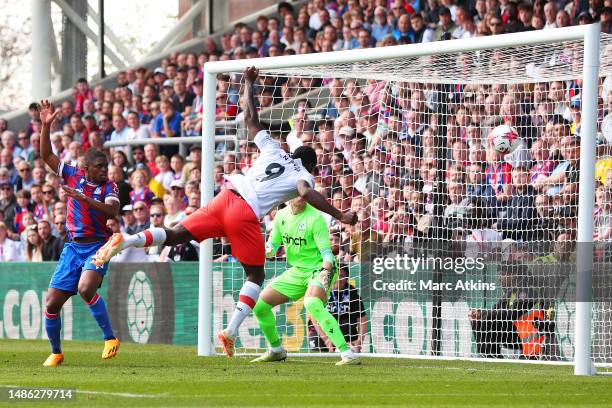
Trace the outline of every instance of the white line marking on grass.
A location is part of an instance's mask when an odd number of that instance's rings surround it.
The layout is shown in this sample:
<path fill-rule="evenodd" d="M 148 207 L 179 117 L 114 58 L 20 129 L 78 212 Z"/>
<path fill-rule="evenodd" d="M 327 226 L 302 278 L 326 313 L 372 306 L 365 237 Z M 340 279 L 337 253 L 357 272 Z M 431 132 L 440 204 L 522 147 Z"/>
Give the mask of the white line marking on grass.
<path fill-rule="evenodd" d="M 88 394 L 97 395 L 105 395 L 122 397 L 129 398 L 151 398 L 164 397 L 169 395 L 168 393 L 156 394 L 137 394 L 131 393 L 109 392 L 99 391 L 83 390 L 75 388 L 76 393 Z M 28 386 L 26 387 L 14 385 L 0 385 L 0 387 L 5 388 L 39 388 L 35 386 Z"/>

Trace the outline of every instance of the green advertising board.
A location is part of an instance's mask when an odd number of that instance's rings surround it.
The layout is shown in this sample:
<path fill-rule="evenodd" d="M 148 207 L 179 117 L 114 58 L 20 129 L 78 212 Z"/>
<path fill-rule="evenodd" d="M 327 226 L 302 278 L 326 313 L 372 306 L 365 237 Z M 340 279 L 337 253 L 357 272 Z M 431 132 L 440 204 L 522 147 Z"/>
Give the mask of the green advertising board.
<path fill-rule="evenodd" d="M 105 298 L 115 332 L 123 341 L 193 345 L 197 343 L 198 297 L 198 263 L 182 263 L 112 264 L 99 293 Z M 427 296 L 419 298 L 403 297 L 370 297 L 362 293 L 368 318 L 368 332 L 363 345 L 363 351 L 390 354 L 429 355 L 430 351 L 432 318 L 432 305 Z M 25 339 L 45 339 L 44 322 L 44 310 L 47 287 L 55 267 L 55 263 L 0 263 L 0 338 Z M 452 357 L 472 355 L 475 350 L 470 324 L 467 315 L 471 308 L 492 305 L 496 300 L 496 294 L 487 291 L 477 296 L 442 299 L 441 355 Z M 226 325 L 233 311 L 245 274 L 238 263 L 215 263 L 213 267 L 213 328 L 215 332 Z M 275 310 L 277 322 L 284 346 L 291 351 L 307 352 L 309 347 L 307 325 L 303 304 L 299 301 L 281 306 Z M 62 312 L 62 338 L 68 340 L 101 340 L 101 333 L 80 296 L 75 296 L 65 306 Z M 558 302 L 556 315 L 558 339 L 562 356 L 572 356 L 573 318 L 574 308 L 571 302 Z M 236 346 L 252 349 L 265 347 L 265 340 L 252 315 L 246 319 L 240 328 Z M 266 264 L 267 280 L 284 270 L 286 264 L 270 262 Z M 359 272 L 356 265 L 351 272 L 351 281 L 359 288 Z M 487 274 L 491 280 L 496 271 L 487 270 Z M 417 276 L 425 278 L 427 271 L 419 271 Z"/>

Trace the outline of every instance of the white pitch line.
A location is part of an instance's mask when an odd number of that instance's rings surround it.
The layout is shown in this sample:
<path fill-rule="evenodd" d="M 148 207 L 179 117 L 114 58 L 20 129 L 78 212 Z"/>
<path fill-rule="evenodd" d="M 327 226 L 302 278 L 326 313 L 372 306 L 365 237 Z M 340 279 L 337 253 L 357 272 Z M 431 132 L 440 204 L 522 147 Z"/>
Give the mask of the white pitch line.
<path fill-rule="evenodd" d="M 76 393 L 99 395 L 105 395 L 122 397 L 129 398 L 154 398 L 168 396 L 168 393 L 156 394 L 145 394 L 123 393 L 113 392 L 95 391 L 87 390 L 75 389 Z M 26 386 L 28 387 L 13 385 L 0 385 L 0 387 L 5 388 L 41 388 L 34 386 Z"/>

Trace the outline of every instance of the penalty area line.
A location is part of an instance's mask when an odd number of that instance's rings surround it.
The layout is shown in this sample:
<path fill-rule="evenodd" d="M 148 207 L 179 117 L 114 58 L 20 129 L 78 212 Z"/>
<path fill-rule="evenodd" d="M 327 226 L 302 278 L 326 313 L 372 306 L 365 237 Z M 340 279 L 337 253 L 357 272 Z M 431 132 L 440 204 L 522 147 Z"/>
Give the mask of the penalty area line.
<path fill-rule="evenodd" d="M 121 397 L 130 398 L 151 398 L 164 397 L 169 395 L 168 393 L 156 394 L 139 394 L 131 393 L 111 392 L 99 391 L 83 390 L 75 388 L 76 393 L 88 394 L 93 395 L 104 395 Z M 35 386 L 29 386 L 5 385 L 0 385 L 0 387 L 5 388 L 40 388 Z"/>

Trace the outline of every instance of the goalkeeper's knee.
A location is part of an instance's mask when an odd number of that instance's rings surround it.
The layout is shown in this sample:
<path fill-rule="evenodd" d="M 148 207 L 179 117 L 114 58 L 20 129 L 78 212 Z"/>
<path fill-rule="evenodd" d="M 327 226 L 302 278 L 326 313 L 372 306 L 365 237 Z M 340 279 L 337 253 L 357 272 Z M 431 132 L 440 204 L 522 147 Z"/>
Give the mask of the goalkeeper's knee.
<path fill-rule="evenodd" d="M 252 311 L 255 316 L 257 317 L 261 317 L 271 312 L 272 308 L 272 306 L 267 303 L 260 298 L 259 298 L 255 306 Z"/>
<path fill-rule="evenodd" d="M 317 320 L 321 319 L 322 315 L 325 315 L 325 305 L 323 301 L 319 298 L 315 296 L 306 297 L 304 301 L 304 305 L 309 314 L 313 316 Z"/>

